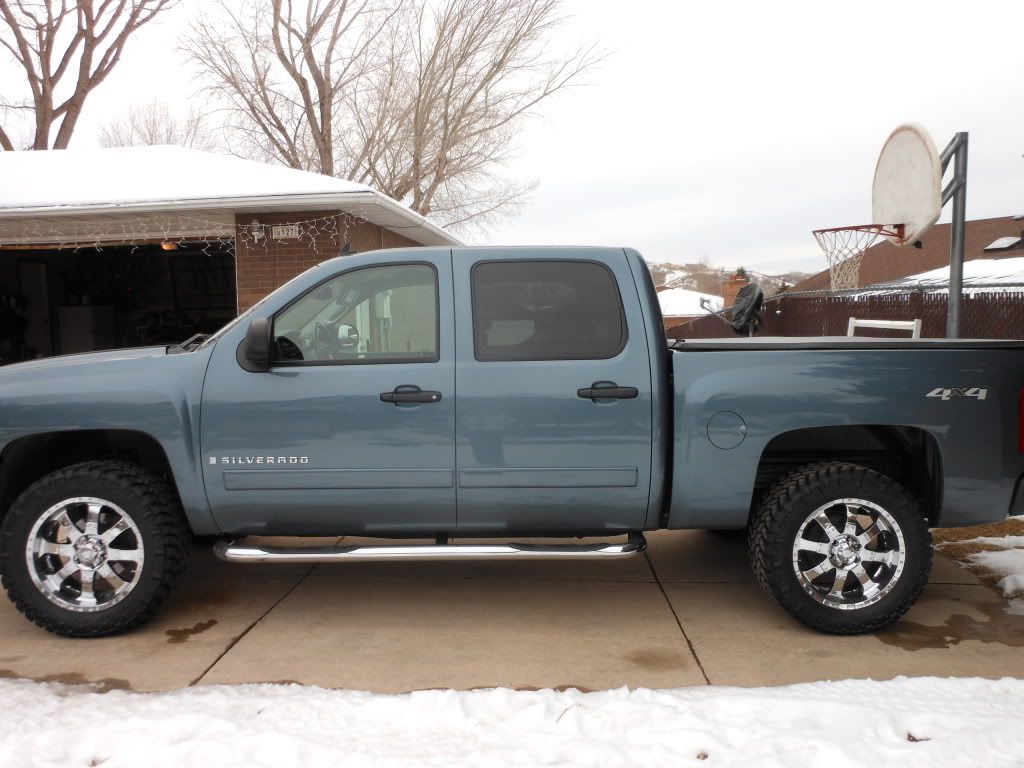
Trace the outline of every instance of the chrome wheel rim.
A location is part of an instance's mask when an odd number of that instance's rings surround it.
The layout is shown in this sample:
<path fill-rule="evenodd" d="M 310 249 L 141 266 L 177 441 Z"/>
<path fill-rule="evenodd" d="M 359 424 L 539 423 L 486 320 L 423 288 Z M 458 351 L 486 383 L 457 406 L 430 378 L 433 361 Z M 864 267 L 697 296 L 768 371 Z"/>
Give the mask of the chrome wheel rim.
<path fill-rule="evenodd" d="M 133 520 L 123 509 L 109 501 L 93 497 L 76 497 L 61 501 L 48 509 L 37 518 L 27 539 L 25 554 L 29 573 L 34 584 L 47 599 L 62 608 L 77 612 L 94 612 L 107 609 L 123 600 L 139 582 L 144 564 L 144 552 L 141 532 Z"/>
<path fill-rule="evenodd" d="M 892 515 L 882 507 L 870 501 L 854 498 L 842 498 L 820 506 L 808 515 L 800 527 L 793 545 L 792 558 L 795 575 L 803 590 L 818 602 L 829 607 L 842 610 L 860 609 L 876 603 L 888 594 L 898 582 L 906 563 L 906 549 L 902 530 Z"/>

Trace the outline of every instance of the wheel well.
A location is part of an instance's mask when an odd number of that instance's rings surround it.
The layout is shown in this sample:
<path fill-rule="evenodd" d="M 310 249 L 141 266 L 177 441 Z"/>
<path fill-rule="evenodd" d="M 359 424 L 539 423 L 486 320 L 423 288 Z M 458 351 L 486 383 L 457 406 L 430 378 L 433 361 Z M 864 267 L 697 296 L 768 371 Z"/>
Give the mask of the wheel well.
<path fill-rule="evenodd" d="M 926 517 L 932 526 L 937 525 L 941 504 L 942 482 L 941 454 L 934 437 L 922 429 L 904 426 L 875 425 L 806 428 L 784 433 L 773 438 L 762 453 L 757 472 L 751 510 L 756 508 L 765 492 L 782 476 L 801 466 L 818 461 L 846 461 L 870 468 L 899 482 L 920 500 Z"/>
<path fill-rule="evenodd" d="M 15 499 L 30 485 L 51 472 L 84 461 L 107 458 L 120 458 L 138 465 L 166 479 L 171 487 L 176 488 L 165 452 L 155 439 L 144 433 L 131 430 L 77 430 L 47 433 L 24 437 L 11 442 L 0 455 L 0 518 L 8 510 Z"/>

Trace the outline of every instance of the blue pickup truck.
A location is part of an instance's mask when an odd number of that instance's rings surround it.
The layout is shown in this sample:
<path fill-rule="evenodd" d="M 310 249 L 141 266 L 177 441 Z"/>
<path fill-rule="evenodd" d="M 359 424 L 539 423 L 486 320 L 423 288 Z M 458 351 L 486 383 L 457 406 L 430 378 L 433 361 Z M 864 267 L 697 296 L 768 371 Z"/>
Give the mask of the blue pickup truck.
<path fill-rule="evenodd" d="M 194 539 L 212 540 L 219 557 L 240 563 L 452 558 L 600 558 L 628 556 L 644 549 L 644 532 L 660 529 L 747 529 L 752 568 L 766 591 L 797 620 L 826 633 L 872 632 L 904 615 L 925 587 L 932 561 L 929 527 L 979 524 L 1024 512 L 1024 347 L 1018 342 L 801 338 L 665 342 L 656 290 L 641 255 L 626 248 L 423 248 L 372 252 L 327 261 L 292 279 L 214 335 L 176 346 L 81 354 L 12 365 L 0 370 L 0 573 L 11 602 L 34 623 L 65 636 L 98 636 L 127 629 L 152 616 L 183 570 Z M 308 548 L 300 536 L 385 537 L 390 543 Z"/>

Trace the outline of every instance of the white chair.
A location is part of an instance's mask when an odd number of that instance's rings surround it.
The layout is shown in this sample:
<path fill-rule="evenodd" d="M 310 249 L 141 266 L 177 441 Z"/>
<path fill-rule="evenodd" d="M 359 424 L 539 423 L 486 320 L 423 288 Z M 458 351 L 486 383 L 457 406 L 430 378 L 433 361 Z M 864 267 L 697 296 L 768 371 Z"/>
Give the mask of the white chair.
<path fill-rule="evenodd" d="M 922 319 L 917 319 L 910 321 L 896 321 L 856 319 L 852 317 L 849 319 L 847 336 L 851 337 L 855 335 L 856 328 L 883 329 L 901 330 L 911 332 L 911 338 L 916 339 L 920 338 L 921 334 Z"/>

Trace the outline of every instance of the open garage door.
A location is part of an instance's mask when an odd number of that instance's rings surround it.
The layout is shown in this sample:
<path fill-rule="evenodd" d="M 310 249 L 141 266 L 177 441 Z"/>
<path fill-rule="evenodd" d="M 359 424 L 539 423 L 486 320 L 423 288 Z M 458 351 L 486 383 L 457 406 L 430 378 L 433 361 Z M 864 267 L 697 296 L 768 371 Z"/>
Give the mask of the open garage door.
<path fill-rule="evenodd" d="M 180 242 L 55 249 L 40 247 L 0 250 L 0 364 L 57 354 L 181 342 L 195 333 L 211 333 L 236 315 L 235 265 L 231 247 L 226 243 L 197 243 Z"/>

